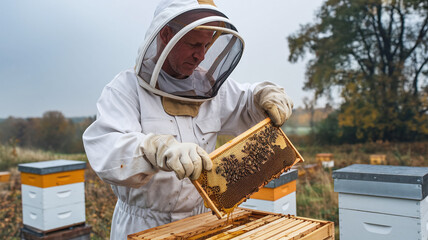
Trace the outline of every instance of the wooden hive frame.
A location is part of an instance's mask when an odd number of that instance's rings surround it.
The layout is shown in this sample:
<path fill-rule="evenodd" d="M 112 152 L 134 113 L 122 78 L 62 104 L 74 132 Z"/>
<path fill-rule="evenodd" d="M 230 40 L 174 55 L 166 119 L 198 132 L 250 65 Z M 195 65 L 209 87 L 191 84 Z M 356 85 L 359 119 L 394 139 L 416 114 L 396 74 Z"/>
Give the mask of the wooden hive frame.
<path fill-rule="evenodd" d="M 271 121 L 270 118 L 266 118 L 248 130 L 233 139 L 215 150 L 211 153 L 209 155 L 211 159 L 214 159 L 226 151 L 230 150 L 232 148 L 236 145 L 244 141 L 256 132 L 268 125 Z M 220 220 L 225 214 L 224 210 L 217 207 L 198 180 L 192 182 L 204 200 L 206 204 L 213 212 Z M 279 129 L 282 137 L 284 138 L 286 143 L 296 154 L 296 158 L 292 164 L 286 168 L 283 169 L 274 176 L 272 178 L 278 177 L 284 172 L 290 169 L 294 165 L 299 162 L 303 161 L 303 158 L 285 134 Z M 240 202 L 237 202 L 236 206 L 238 205 L 251 195 L 243 197 Z M 268 181 L 263 184 L 259 186 L 259 189 L 269 182 Z"/>
<path fill-rule="evenodd" d="M 230 219 L 218 219 L 210 213 L 204 213 L 143 231 L 129 235 L 127 240 L 166 239 L 208 239 L 212 240 L 235 239 L 278 239 L 301 240 L 330 240 L 334 239 L 334 223 L 332 222 L 272 213 L 241 208 L 237 208 Z"/>

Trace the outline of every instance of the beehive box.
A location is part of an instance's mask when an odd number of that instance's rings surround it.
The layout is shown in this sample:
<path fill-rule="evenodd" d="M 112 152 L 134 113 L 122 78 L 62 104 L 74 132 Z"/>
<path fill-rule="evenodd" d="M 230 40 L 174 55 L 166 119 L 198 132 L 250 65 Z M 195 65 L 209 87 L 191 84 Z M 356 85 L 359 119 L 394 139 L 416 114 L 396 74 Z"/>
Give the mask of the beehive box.
<path fill-rule="evenodd" d="M 311 177 L 315 174 L 316 174 L 320 167 L 320 165 L 316 163 L 312 163 L 314 164 L 298 164 L 292 167 L 292 169 L 294 169 L 298 170 L 298 177 Z"/>
<path fill-rule="evenodd" d="M 9 182 L 10 178 L 10 172 L 4 171 L 5 172 L 0 172 L 0 183 L 4 182 L 5 183 Z"/>
<path fill-rule="evenodd" d="M 214 216 L 210 213 L 205 213 L 160 226 L 129 235 L 128 240 L 158 239 L 237 239 L 279 239 L 310 240 L 321 240 L 334 239 L 334 222 L 317 220 L 253 210 L 237 208 L 229 219 L 225 218 L 219 219 Z"/>
<path fill-rule="evenodd" d="M 82 161 L 66 160 L 54 160 L 23 164 L 19 164 L 18 169 L 21 173 L 21 181 L 23 220 L 24 226 L 39 232 L 45 232 L 53 231 L 85 222 L 85 208 L 84 185 L 84 170 L 86 163 Z"/>
<path fill-rule="evenodd" d="M 238 205 L 250 197 L 251 194 L 257 191 L 272 180 L 279 177 L 284 172 L 289 170 L 293 165 L 304 160 L 281 129 L 272 125 L 270 119 L 268 118 L 253 127 L 214 151 L 209 155 L 213 163 L 213 169 L 210 171 L 203 171 L 199 179 L 193 182 L 203 198 L 207 207 L 211 208 L 218 218 L 232 211 Z"/>
<path fill-rule="evenodd" d="M 240 207 L 277 213 L 296 215 L 296 180 L 298 177 L 298 169 L 292 169 L 289 171 L 284 173 L 278 178 L 271 181 L 257 192 L 253 193 L 249 199 L 239 205 Z"/>
<path fill-rule="evenodd" d="M 333 172 L 334 184 L 334 190 L 339 193 L 339 216 L 340 240 L 365 239 L 385 239 L 392 240 L 415 239 L 428 239 L 428 167 L 410 167 L 398 166 L 356 164 L 337 170 Z"/>
<path fill-rule="evenodd" d="M 334 167 L 334 163 L 333 154 L 329 153 L 318 153 L 320 154 L 316 154 L 316 161 L 320 164 L 325 168 L 332 168 Z"/>
<path fill-rule="evenodd" d="M 371 155 L 370 156 L 370 164 L 377 165 L 386 165 L 386 155 L 382 154 L 373 154 Z"/>

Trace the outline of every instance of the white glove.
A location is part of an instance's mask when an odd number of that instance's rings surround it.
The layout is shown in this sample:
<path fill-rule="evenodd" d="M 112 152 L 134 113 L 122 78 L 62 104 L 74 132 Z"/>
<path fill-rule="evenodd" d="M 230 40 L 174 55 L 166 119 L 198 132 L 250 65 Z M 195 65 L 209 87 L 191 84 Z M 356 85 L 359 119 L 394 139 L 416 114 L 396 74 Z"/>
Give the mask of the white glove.
<path fill-rule="evenodd" d="M 259 105 L 268 115 L 271 119 L 274 125 L 278 126 L 282 126 L 287 119 L 291 116 L 292 112 L 293 104 L 292 100 L 288 97 L 283 88 L 279 87 L 272 83 L 268 82 L 264 82 L 257 85 L 254 90 L 254 99 L 255 103 Z"/>
<path fill-rule="evenodd" d="M 175 140 L 175 138 L 171 135 L 160 135 L 148 134 L 142 144 L 143 151 L 147 160 L 154 166 L 165 171 L 174 171 L 179 179 L 183 179 L 184 177 L 188 177 L 193 180 L 199 179 L 202 169 L 204 169 L 208 171 L 212 169 L 212 162 L 208 154 L 205 150 L 193 143 L 181 143 Z"/>

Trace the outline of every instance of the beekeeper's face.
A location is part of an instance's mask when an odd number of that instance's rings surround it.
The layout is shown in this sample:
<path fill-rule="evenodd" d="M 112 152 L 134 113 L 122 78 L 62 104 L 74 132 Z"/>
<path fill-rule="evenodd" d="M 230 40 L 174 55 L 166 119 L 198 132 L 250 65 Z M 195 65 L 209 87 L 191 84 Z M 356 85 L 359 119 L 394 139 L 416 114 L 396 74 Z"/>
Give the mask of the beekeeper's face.
<path fill-rule="evenodd" d="M 192 74 L 193 72 L 204 59 L 207 48 L 210 44 L 213 39 L 213 31 L 205 30 L 192 30 L 183 36 L 176 44 L 172 49 L 165 61 L 162 67 L 163 70 L 171 76 L 177 78 L 185 78 Z M 165 46 L 173 36 L 174 34 L 172 30 L 167 26 L 161 31 L 160 35 Z"/>
<path fill-rule="evenodd" d="M 223 14 L 214 9 L 198 8 L 184 12 L 170 19 L 166 17 L 167 10 L 154 20 L 155 24 L 151 25 L 150 30 L 146 35 L 146 41 L 140 49 L 139 56 L 137 60 L 136 70 L 140 86 L 158 95 L 184 101 L 203 101 L 213 98 L 236 66 L 240 59 L 244 48 L 244 43 L 235 28 Z M 189 81 L 176 81 L 181 79 Z"/>

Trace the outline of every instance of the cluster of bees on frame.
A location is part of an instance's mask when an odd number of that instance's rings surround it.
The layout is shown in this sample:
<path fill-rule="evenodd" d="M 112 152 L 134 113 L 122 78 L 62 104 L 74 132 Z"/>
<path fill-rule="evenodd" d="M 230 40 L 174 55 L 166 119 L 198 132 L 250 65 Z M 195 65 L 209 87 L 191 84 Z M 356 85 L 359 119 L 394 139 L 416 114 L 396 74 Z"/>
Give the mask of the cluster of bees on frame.
<path fill-rule="evenodd" d="M 220 164 L 216 167 L 215 171 L 226 179 L 228 185 L 236 182 L 240 179 L 260 171 L 262 165 L 266 163 L 275 153 L 273 149 L 273 146 L 278 136 L 279 132 L 277 128 L 273 127 L 265 127 L 265 128 L 247 139 L 245 145 L 241 151 L 244 155 L 241 159 L 237 158 L 235 154 L 231 154 L 227 157 L 223 157 Z"/>

